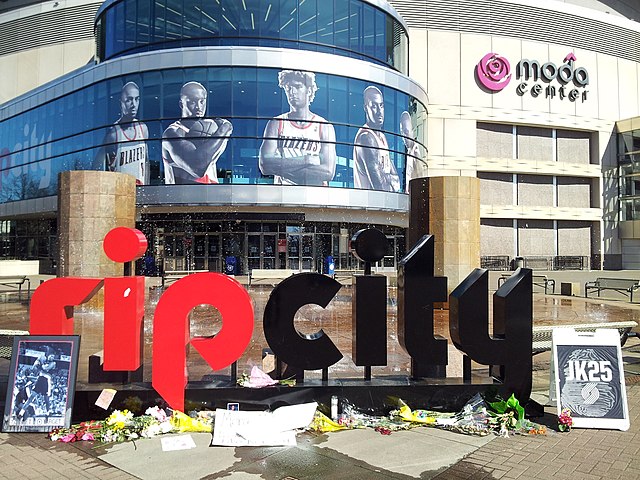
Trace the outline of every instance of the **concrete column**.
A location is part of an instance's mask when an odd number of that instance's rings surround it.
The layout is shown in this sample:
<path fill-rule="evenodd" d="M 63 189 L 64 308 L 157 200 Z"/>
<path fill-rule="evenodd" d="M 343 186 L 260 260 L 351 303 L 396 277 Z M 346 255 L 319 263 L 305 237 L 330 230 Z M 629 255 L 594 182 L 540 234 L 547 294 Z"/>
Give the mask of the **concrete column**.
<path fill-rule="evenodd" d="M 478 178 L 462 176 L 429 177 L 429 232 L 435 236 L 435 275 L 448 277 L 448 287 L 449 293 L 475 268 L 480 267 L 480 183 Z"/>
<path fill-rule="evenodd" d="M 135 227 L 135 199 L 136 193 L 135 178 L 129 175 L 113 172 L 89 171 L 67 171 L 59 174 L 58 204 L 59 257 L 58 276 L 72 276 L 95 277 L 121 276 L 123 272 L 123 264 L 113 262 L 106 257 L 102 246 L 104 237 L 108 231 L 117 226 Z"/>

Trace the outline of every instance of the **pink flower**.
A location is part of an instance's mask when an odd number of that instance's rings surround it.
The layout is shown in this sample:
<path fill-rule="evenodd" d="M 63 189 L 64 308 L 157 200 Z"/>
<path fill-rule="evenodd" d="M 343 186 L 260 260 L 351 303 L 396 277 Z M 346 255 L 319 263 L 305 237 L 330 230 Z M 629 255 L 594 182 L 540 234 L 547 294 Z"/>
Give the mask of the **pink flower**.
<path fill-rule="evenodd" d="M 60 441 L 67 443 L 75 441 L 75 434 L 71 433 L 68 434 L 60 438 Z"/>
<path fill-rule="evenodd" d="M 91 433 L 87 432 L 80 438 L 84 441 L 94 441 L 94 435 Z"/>

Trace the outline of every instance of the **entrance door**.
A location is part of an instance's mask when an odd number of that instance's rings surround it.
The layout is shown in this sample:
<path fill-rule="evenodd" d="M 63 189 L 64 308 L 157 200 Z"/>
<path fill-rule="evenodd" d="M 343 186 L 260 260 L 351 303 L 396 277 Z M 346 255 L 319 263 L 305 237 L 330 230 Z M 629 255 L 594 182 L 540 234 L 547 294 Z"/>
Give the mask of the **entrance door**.
<path fill-rule="evenodd" d="M 265 233 L 262 238 L 263 244 L 261 251 L 263 255 L 262 262 L 262 268 L 267 269 L 272 269 L 276 268 L 276 261 L 277 249 L 276 245 L 277 241 L 277 234 L 267 234 Z"/>
<path fill-rule="evenodd" d="M 175 235 L 166 235 L 164 249 L 165 247 L 165 260 L 164 271 L 178 271 L 191 269 L 189 260 L 192 258 L 192 239 L 186 239 L 183 234 L 177 234 Z"/>
<path fill-rule="evenodd" d="M 300 234 L 287 234 L 287 268 L 294 270 L 300 270 Z"/>
<path fill-rule="evenodd" d="M 245 258 L 244 247 L 244 240 L 245 238 L 244 233 L 225 233 L 222 238 L 222 253 L 223 259 L 227 260 L 228 257 L 235 257 L 237 268 L 236 275 L 243 274 L 246 267 L 247 266 L 242 264 L 242 259 Z"/>
<path fill-rule="evenodd" d="M 262 268 L 261 265 L 261 233 L 247 233 L 247 255 L 248 267 L 249 271 Z"/>
<path fill-rule="evenodd" d="M 220 257 L 220 234 L 208 234 L 208 270 L 212 272 L 223 272 L 222 263 Z"/>
<path fill-rule="evenodd" d="M 277 264 L 276 261 L 277 249 L 276 245 L 277 241 L 277 234 L 265 233 L 247 233 L 248 257 L 248 263 L 249 269 L 275 269 Z"/>
<path fill-rule="evenodd" d="M 194 268 L 196 270 L 208 270 L 207 259 L 207 239 L 206 234 L 194 234 L 193 246 Z"/>
<path fill-rule="evenodd" d="M 303 234 L 301 237 L 301 270 L 308 271 L 314 271 L 314 255 L 313 234 Z"/>

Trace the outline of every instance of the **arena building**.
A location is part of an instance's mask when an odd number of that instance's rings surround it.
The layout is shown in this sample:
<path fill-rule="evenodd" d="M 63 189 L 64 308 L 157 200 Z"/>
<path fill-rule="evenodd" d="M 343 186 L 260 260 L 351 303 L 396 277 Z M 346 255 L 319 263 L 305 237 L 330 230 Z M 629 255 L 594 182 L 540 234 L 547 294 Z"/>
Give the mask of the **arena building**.
<path fill-rule="evenodd" d="M 629 220 L 620 205 L 635 205 L 633 186 L 620 192 L 618 157 L 632 161 L 634 149 L 618 152 L 617 122 L 630 133 L 640 112 L 640 11 L 627 1 L 428 0 L 357 0 L 328 2 L 313 0 L 131 0 L 35 2 L 4 0 L 0 4 L 0 180 L 0 249 L 2 257 L 57 259 L 57 174 L 69 170 L 117 170 L 134 175 L 138 183 L 136 221 L 152 241 L 155 264 L 169 270 L 190 269 L 220 271 L 235 259 L 237 274 L 264 267 L 323 271 L 326 257 L 332 255 L 339 270 L 358 267 L 348 252 L 348 238 L 363 225 L 381 228 L 391 243 L 381 268 L 394 269 L 405 251 L 409 178 L 421 176 L 479 178 L 479 251 L 465 252 L 490 268 L 511 268 L 515 263 L 540 268 L 640 268 L 640 232 L 624 227 Z"/>

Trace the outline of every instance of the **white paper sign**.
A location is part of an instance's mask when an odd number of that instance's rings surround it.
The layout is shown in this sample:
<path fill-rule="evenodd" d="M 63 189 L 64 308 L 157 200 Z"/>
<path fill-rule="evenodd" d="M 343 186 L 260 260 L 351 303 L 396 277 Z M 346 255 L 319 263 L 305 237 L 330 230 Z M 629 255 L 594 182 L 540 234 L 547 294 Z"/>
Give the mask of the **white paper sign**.
<path fill-rule="evenodd" d="M 213 437 L 211 445 L 234 446 L 296 446 L 296 429 L 306 428 L 311 422 L 317 406 L 316 402 L 305 404 L 281 407 L 272 412 L 258 412 L 217 409 Z"/>
<path fill-rule="evenodd" d="M 191 435 L 185 435 L 166 437 L 162 437 L 161 439 L 162 451 L 170 451 L 185 450 L 189 449 L 196 448 L 196 445 Z"/>
<path fill-rule="evenodd" d="M 108 409 L 116 394 L 116 390 L 112 389 L 103 389 L 95 403 L 95 405 L 103 409 Z"/>
<path fill-rule="evenodd" d="M 599 329 L 594 332 L 578 332 L 569 328 L 553 329 L 553 362 L 555 366 L 555 382 L 558 413 L 566 408 L 570 409 L 574 427 L 585 428 L 604 428 L 628 430 L 630 426 L 619 333 L 616 329 Z"/>
<path fill-rule="evenodd" d="M 270 423 L 268 420 L 269 412 L 261 412 L 239 411 L 221 409 L 217 409 L 213 436 L 211 445 L 222 446 L 296 446 L 295 432 L 290 430 L 285 432 L 278 432 L 270 431 L 266 426 Z M 251 439 L 246 438 L 239 433 L 241 430 L 246 432 L 248 430 L 255 430 L 254 434 Z"/>

